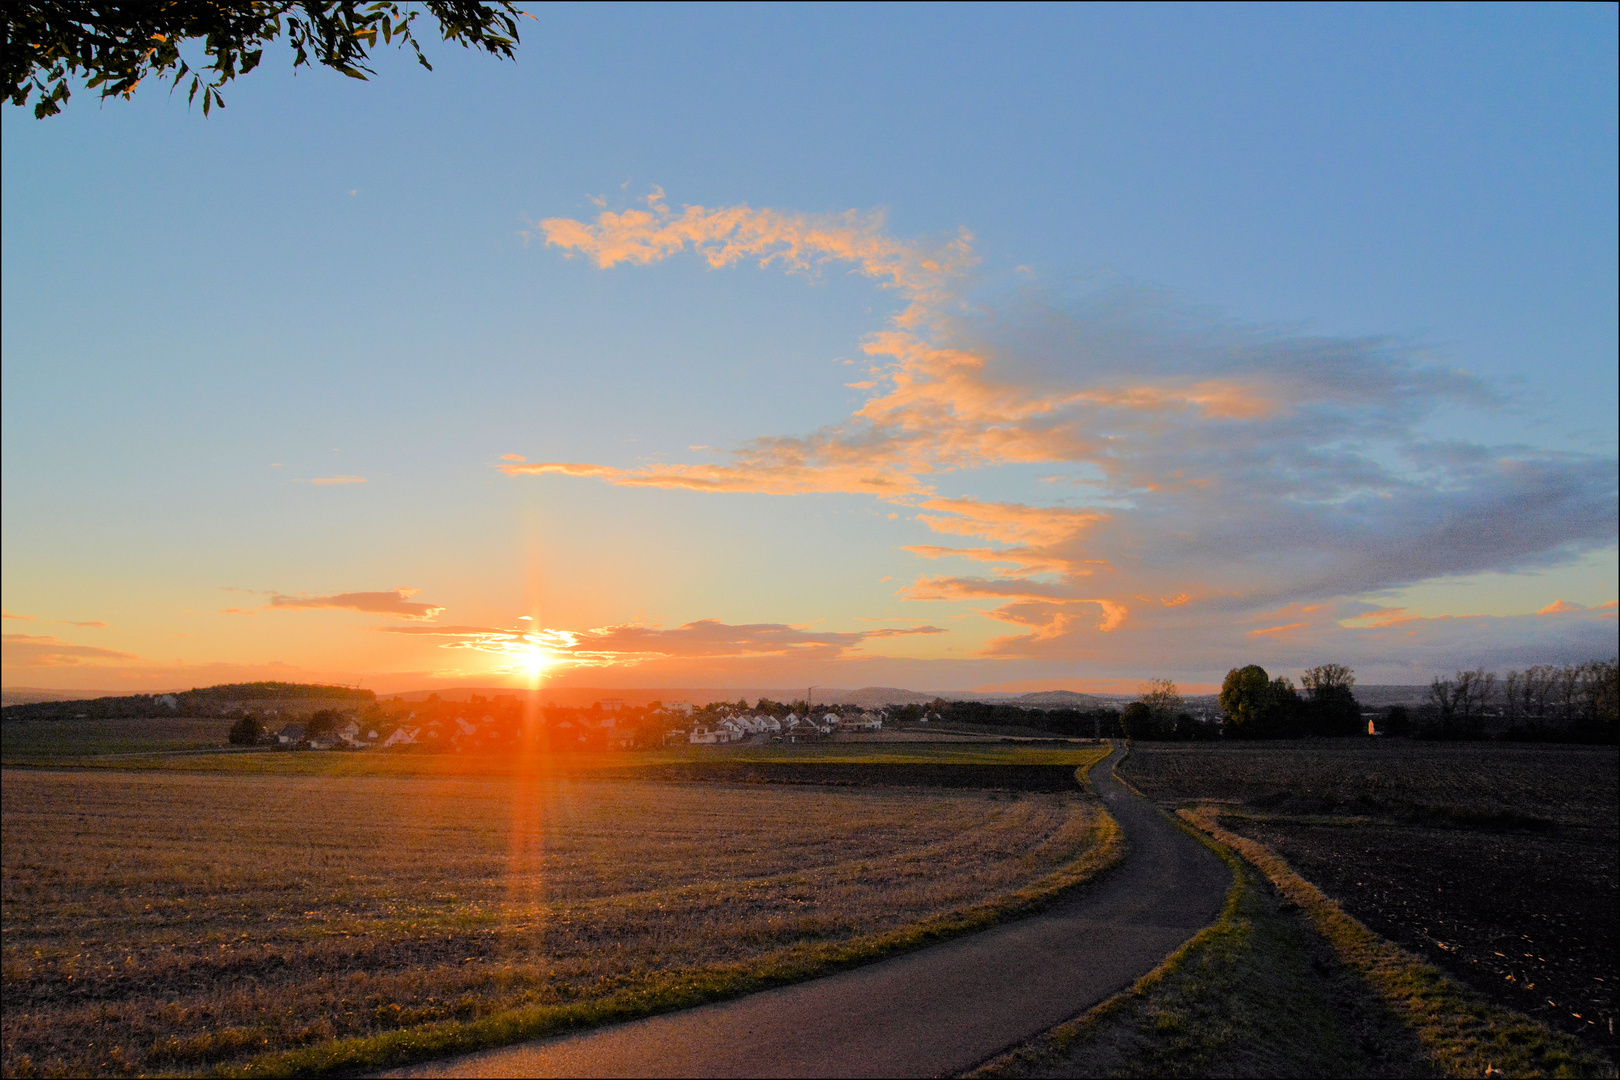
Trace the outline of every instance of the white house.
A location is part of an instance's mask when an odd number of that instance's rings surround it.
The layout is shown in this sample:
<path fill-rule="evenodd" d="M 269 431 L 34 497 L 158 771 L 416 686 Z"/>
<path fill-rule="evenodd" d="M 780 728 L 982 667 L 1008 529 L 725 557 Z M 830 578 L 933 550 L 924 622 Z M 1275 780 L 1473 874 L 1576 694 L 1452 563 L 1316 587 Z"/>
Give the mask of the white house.
<path fill-rule="evenodd" d="M 688 737 L 689 743 L 695 745 L 711 745 L 728 743 L 742 737 L 740 728 L 733 723 L 723 722 L 712 726 L 701 724 L 694 728 Z"/>
<path fill-rule="evenodd" d="M 859 732 L 868 731 L 879 731 L 882 726 L 882 717 L 870 714 L 860 714 L 839 719 L 838 730 Z"/>
<path fill-rule="evenodd" d="M 407 730 L 403 725 L 388 736 L 381 744 L 383 748 L 387 748 L 402 745 L 412 745 L 416 743 L 416 736 L 420 729 Z"/>

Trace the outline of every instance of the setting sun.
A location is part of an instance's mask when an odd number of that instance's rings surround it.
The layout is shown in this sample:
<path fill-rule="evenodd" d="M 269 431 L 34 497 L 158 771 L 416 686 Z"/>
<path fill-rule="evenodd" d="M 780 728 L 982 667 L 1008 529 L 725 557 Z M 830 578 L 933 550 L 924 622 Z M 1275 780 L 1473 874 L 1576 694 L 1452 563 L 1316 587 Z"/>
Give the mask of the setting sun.
<path fill-rule="evenodd" d="M 543 676 L 554 662 L 554 657 L 537 647 L 529 646 L 525 651 L 519 654 L 519 660 L 524 673 L 531 679 L 537 679 Z"/>

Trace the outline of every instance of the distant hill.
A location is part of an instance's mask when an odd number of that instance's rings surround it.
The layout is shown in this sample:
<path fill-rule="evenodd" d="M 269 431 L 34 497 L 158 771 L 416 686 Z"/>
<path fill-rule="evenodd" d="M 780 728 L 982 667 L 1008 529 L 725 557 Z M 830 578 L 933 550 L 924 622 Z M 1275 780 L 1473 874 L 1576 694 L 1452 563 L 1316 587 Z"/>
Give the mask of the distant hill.
<path fill-rule="evenodd" d="M 538 693 L 542 701 L 566 707 L 586 707 L 598 700 L 617 698 L 632 706 L 646 705 L 653 701 L 688 701 L 697 706 L 719 701 L 734 702 L 742 698 L 752 703 L 762 698 L 778 701 L 800 700 L 805 697 L 808 687 L 655 688 L 612 688 L 569 686 L 540 686 Z M 872 709 L 887 704 L 927 703 L 942 695 L 951 700 L 975 696 L 949 692 L 943 695 L 888 687 L 866 687 L 854 690 L 843 688 L 816 686 L 813 694 L 815 703 L 825 705 L 851 704 Z M 424 701 L 436 694 L 441 701 L 466 701 L 475 695 L 490 699 L 500 696 L 524 695 L 526 690 L 510 687 L 456 687 L 378 695 L 384 700 L 396 697 L 407 702 Z"/>
<path fill-rule="evenodd" d="M 1060 690 L 1022 694 L 1005 701 L 1022 707 L 1047 709 L 1060 708 L 1091 709 L 1106 703 L 1106 699 L 1095 695 L 1071 691 Z"/>
<path fill-rule="evenodd" d="M 131 696 L 137 692 L 87 689 L 75 690 L 64 690 L 30 687 L 10 687 L 0 690 L 0 706 L 72 700 L 86 700 L 104 697 Z M 160 692 L 174 692 L 165 690 Z"/>
<path fill-rule="evenodd" d="M 888 705 L 925 704 L 936 699 L 939 695 L 890 687 L 864 687 L 854 690 L 831 688 L 817 688 L 815 698 L 818 703 L 852 705 L 867 709 L 873 709 Z"/>
<path fill-rule="evenodd" d="M 1002 692 L 942 691 L 919 691 L 893 687 L 869 686 L 856 689 L 816 686 L 812 694 L 817 705 L 854 705 L 868 710 L 890 705 L 925 704 L 940 699 L 948 701 L 981 701 L 1027 708 L 1095 708 L 1111 701 L 1109 697 L 1066 691 L 1054 691 L 1020 694 Z M 587 707 L 597 700 L 619 698 L 631 706 L 642 706 L 651 702 L 683 700 L 699 706 L 718 701 L 733 702 L 742 698 L 752 703 L 764 697 L 776 701 L 802 700 L 807 687 L 657 688 L 615 688 L 564 686 L 543 686 L 538 690 L 541 701 L 567 707 Z M 383 699 L 397 698 L 407 702 L 423 701 L 435 695 L 442 701 L 466 701 L 475 695 L 488 699 L 525 694 L 525 690 L 509 687 L 456 687 L 378 695 Z"/>
<path fill-rule="evenodd" d="M 1379 707 L 1397 704 L 1408 705 L 1421 704 L 1428 700 L 1429 685 L 1358 685 L 1353 688 L 1352 692 L 1360 704 L 1365 707 Z"/>
<path fill-rule="evenodd" d="M 173 716 L 219 716 L 226 708 L 250 708 L 298 712 L 324 706 L 351 706 L 376 700 L 373 691 L 341 686 L 274 682 L 236 683 L 161 694 L 129 694 L 5 705 L 0 715 L 6 721 L 74 719 L 128 719 Z"/>

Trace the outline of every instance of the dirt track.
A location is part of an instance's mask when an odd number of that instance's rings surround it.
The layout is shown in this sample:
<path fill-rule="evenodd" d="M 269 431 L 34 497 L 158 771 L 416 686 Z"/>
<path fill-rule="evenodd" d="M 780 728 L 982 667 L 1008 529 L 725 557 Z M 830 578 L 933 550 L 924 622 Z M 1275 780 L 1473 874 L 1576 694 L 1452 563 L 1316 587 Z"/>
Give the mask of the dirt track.
<path fill-rule="evenodd" d="M 494 1050 L 400 1070 L 397 1076 L 931 1076 L 956 1074 L 1093 1006 L 1130 984 L 1217 915 L 1232 880 L 1226 866 L 1149 804 L 1114 780 L 1111 759 L 1091 770 L 1095 786 L 1124 831 L 1131 853 L 1105 879 L 1034 917 L 855 970 L 718 1004 L 567 1036 Z"/>

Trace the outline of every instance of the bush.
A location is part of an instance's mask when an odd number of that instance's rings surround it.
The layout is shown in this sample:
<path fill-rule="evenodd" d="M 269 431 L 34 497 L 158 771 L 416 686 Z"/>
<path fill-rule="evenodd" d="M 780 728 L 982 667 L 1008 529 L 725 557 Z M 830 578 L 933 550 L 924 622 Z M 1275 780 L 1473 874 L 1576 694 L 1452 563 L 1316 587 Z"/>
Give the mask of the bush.
<path fill-rule="evenodd" d="M 232 725 L 229 734 L 229 742 L 234 745 L 256 745 L 264 733 L 264 726 L 257 718 L 250 716 L 245 716 Z"/>

